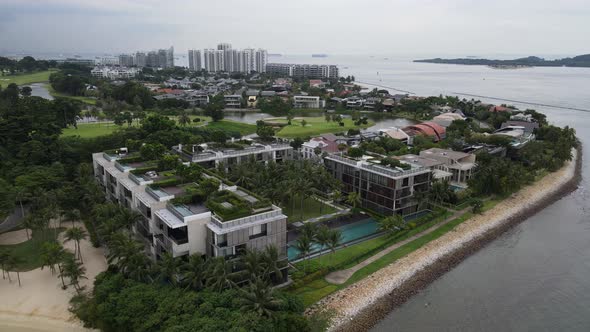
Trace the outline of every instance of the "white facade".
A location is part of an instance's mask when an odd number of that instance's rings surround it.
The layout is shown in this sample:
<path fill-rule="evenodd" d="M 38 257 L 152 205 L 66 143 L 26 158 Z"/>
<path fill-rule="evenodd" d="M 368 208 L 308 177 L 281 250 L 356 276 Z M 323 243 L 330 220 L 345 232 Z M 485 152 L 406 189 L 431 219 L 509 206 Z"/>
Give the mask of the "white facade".
<path fill-rule="evenodd" d="M 188 55 L 189 69 L 192 70 L 197 71 L 201 71 L 202 67 L 201 58 L 201 54 L 200 50 L 190 50 L 188 51 Z"/>
<path fill-rule="evenodd" d="M 294 103 L 294 107 L 297 108 L 303 108 L 318 109 L 324 106 L 319 96 L 295 96 L 293 97 Z"/>
<path fill-rule="evenodd" d="M 91 75 L 94 77 L 113 80 L 118 79 L 129 79 L 134 77 L 141 71 L 137 68 L 117 67 L 102 66 L 100 67 L 96 67 L 91 70 Z"/>

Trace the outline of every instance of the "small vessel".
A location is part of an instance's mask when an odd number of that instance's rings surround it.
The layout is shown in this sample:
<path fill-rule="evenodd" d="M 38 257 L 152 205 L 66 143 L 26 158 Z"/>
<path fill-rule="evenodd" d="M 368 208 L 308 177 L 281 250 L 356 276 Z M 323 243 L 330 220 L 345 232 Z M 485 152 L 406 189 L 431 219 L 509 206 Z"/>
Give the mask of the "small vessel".
<path fill-rule="evenodd" d="M 323 58 L 328 56 L 325 54 L 312 54 L 312 57 L 317 58 Z"/>

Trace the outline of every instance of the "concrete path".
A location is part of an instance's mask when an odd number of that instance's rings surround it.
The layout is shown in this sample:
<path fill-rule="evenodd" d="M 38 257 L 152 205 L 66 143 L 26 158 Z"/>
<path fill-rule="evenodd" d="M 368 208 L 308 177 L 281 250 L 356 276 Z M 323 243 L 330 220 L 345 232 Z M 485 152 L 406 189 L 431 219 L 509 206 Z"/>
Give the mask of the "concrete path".
<path fill-rule="evenodd" d="M 378 253 L 370 257 L 356 265 L 348 269 L 336 271 L 330 273 L 326 275 L 325 280 L 333 284 L 343 284 L 356 272 L 366 266 L 374 262 L 382 257 L 408 243 L 434 231 L 465 213 L 470 209 L 470 207 L 459 211 L 457 211 L 452 215 L 443 221 L 432 226 L 431 227 L 404 240 L 394 244 Z"/>
<path fill-rule="evenodd" d="M 0 233 L 7 231 L 16 227 L 21 221 L 23 217 L 20 206 L 17 204 L 12 214 L 7 217 L 2 221 L 0 223 Z M 28 211 L 28 206 L 25 205 L 23 208 L 25 215 Z"/>

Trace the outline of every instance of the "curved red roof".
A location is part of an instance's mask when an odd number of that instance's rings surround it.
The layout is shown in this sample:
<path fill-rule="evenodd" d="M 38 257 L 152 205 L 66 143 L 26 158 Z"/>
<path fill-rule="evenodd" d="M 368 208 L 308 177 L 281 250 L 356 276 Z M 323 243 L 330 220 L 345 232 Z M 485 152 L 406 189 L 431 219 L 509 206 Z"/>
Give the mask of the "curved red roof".
<path fill-rule="evenodd" d="M 419 124 L 406 127 L 408 128 L 417 131 L 421 134 L 425 136 L 432 137 L 436 141 L 440 141 L 446 137 L 446 129 L 438 124 L 431 122 L 424 122 Z"/>

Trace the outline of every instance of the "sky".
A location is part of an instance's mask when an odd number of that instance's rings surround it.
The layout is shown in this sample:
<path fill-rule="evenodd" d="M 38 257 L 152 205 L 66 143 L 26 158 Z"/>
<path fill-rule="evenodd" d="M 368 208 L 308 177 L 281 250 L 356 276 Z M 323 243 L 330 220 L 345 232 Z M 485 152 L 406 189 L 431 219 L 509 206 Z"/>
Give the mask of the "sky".
<path fill-rule="evenodd" d="M 373 54 L 408 55 L 485 54 L 574 55 L 590 53 L 590 0 L 363 0 L 149 0 L 0 0 L 0 53 L 23 52 L 61 52 L 86 53 L 101 52 L 114 54 L 174 46 L 178 54 L 190 49 L 214 48 L 218 42 L 229 42 L 236 48 L 266 48 L 271 53 L 294 54 L 324 53 L 331 54 Z"/>

